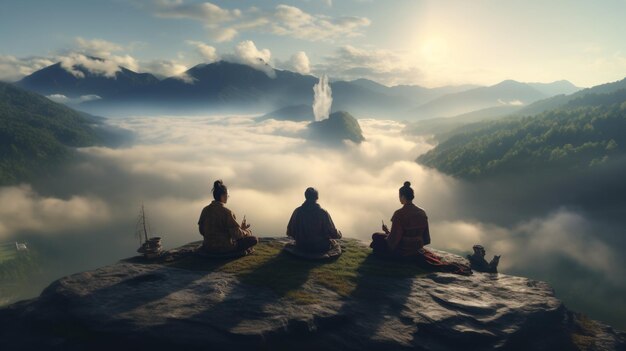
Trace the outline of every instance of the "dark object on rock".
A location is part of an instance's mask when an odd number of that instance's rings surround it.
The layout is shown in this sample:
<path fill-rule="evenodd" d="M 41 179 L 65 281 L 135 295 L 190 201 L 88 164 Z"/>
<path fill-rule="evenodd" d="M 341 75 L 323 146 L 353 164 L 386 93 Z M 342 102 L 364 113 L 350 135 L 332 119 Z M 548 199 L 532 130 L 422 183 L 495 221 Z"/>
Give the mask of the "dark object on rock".
<path fill-rule="evenodd" d="M 152 237 L 142 244 L 140 248 L 136 251 L 143 254 L 145 258 L 150 259 L 156 258 L 162 254 L 162 250 L 161 239 L 160 237 Z"/>
<path fill-rule="evenodd" d="M 491 262 L 487 262 L 485 259 L 486 252 L 483 246 L 479 245 L 474 245 L 473 248 L 474 253 L 471 255 L 467 255 L 470 265 L 472 269 L 480 272 L 493 273 L 497 273 L 497 268 L 501 255 L 495 255 Z"/>
<path fill-rule="evenodd" d="M 234 258 L 243 257 L 254 253 L 254 248 L 252 247 L 242 250 L 235 250 L 235 251 L 219 253 L 209 252 L 200 247 L 196 252 L 197 255 L 208 258 L 221 259 Z"/>
<path fill-rule="evenodd" d="M 388 249 L 386 238 L 386 234 L 382 233 L 374 233 L 372 237 L 372 242 L 370 246 L 373 250 L 373 254 L 375 257 L 392 260 L 416 263 L 419 267 L 428 271 L 437 272 L 442 272 L 451 273 L 468 276 L 472 274 L 471 268 L 464 262 L 454 261 L 449 261 L 429 250 L 423 248 L 419 250 L 417 254 L 405 256 L 395 254 Z"/>
<path fill-rule="evenodd" d="M 468 276 L 473 274 L 471 268 L 465 264 L 454 262 L 448 262 L 442 259 L 443 258 L 430 251 L 423 248 L 417 258 L 418 267 L 419 266 L 425 269 L 440 272 L 444 272 L 451 273 Z"/>
<path fill-rule="evenodd" d="M 333 259 L 337 258 L 342 254 L 342 250 L 340 245 L 336 240 L 331 240 L 331 244 L 328 250 L 318 253 L 299 250 L 295 243 L 287 243 L 283 249 L 286 252 L 292 255 L 302 258 L 312 260 L 322 260 Z"/>

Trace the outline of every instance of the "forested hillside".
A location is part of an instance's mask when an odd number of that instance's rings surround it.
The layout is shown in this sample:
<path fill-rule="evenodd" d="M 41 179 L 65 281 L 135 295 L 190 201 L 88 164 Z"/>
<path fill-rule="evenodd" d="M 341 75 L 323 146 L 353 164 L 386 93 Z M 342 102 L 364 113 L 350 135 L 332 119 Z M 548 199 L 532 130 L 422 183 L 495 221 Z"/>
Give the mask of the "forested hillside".
<path fill-rule="evenodd" d="M 451 137 L 429 152 L 419 157 L 418 162 L 436 168 L 445 173 L 464 178 L 474 178 L 517 173 L 551 171 L 551 170 L 572 171 L 592 168 L 618 159 L 626 154 L 626 89 L 609 94 L 591 94 L 572 101 L 564 107 L 534 116 L 508 119 L 491 122 L 483 122 L 471 125 L 465 131 Z"/>
<path fill-rule="evenodd" d="M 61 104 L 55 103 L 40 95 L 26 91 L 9 84 L 0 82 L 0 184 L 9 184 L 29 179 L 37 174 L 46 173 L 62 161 L 69 157 L 70 147 L 79 147 L 97 144 L 103 142 L 103 137 L 94 126 L 100 123 L 96 118 L 71 109 Z"/>

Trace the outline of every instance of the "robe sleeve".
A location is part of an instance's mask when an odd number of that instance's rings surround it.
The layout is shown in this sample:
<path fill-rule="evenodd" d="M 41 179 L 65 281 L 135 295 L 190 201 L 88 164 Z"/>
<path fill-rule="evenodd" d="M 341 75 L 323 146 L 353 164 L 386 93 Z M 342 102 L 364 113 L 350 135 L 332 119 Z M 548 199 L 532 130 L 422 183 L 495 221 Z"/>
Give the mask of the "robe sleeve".
<path fill-rule="evenodd" d="M 341 234 L 336 228 L 329 213 L 325 210 L 325 222 L 324 224 L 329 238 L 334 239 L 339 239 L 343 236 Z"/>
<path fill-rule="evenodd" d="M 240 225 L 236 220 L 235 216 L 231 211 L 228 215 L 227 220 L 227 228 L 230 235 L 233 240 L 237 240 L 247 236 L 251 236 L 251 231 L 248 229 L 242 229 Z"/>
<path fill-rule="evenodd" d="M 392 227 L 390 233 L 387 237 L 387 242 L 390 249 L 393 250 L 397 247 L 402 237 L 403 233 L 403 229 L 398 217 L 395 212 L 391 219 L 392 223 Z"/>
<path fill-rule="evenodd" d="M 199 231 L 202 236 L 205 236 L 203 223 L 205 219 L 206 213 L 206 209 L 203 209 L 201 213 L 200 217 L 198 221 Z"/>
<path fill-rule="evenodd" d="M 295 238 L 296 229 L 297 213 L 298 212 L 297 209 L 293 212 L 288 224 L 286 234 L 288 237 L 292 237 Z"/>
<path fill-rule="evenodd" d="M 431 240 L 430 235 L 428 222 L 427 221 L 426 227 L 423 233 L 423 245 L 427 245 L 431 243 Z"/>

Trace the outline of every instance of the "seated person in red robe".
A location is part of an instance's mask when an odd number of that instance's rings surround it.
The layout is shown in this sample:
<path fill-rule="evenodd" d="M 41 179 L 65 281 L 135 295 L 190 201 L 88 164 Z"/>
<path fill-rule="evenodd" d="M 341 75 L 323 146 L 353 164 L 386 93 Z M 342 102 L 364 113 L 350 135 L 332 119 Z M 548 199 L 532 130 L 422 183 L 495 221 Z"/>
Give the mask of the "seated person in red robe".
<path fill-rule="evenodd" d="M 469 266 L 458 263 L 444 261 L 439 256 L 423 248 L 431 242 L 427 215 L 424 210 L 413 204 L 414 192 L 407 180 L 399 190 L 399 199 L 403 207 L 395 212 L 391 220 L 393 225 L 390 231 L 383 223 L 383 233 L 373 233 L 370 246 L 376 255 L 387 258 L 414 261 L 423 269 L 467 275 L 471 276 L 472 272 Z"/>
<path fill-rule="evenodd" d="M 392 223 L 392 227 L 390 231 L 384 223 L 382 228 L 385 233 L 373 233 L 372 240 L 371 246 L 375 254 L 400 258 L 420 255 L 424 246 L 430 244 L 430 236 L 427 216 L 424 210 L 413 204 L 414 192 L 408 181 L 399 189 L 399 200 L 403 207 L 395 211 L 391 219 Z"/>

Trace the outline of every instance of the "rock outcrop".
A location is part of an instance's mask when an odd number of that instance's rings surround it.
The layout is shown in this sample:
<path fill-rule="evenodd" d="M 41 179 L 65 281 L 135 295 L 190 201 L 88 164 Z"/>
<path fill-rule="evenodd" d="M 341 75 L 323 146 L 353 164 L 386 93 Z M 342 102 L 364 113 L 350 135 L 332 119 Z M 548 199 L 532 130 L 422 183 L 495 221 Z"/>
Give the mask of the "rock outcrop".
<path fill-rule="evenodd" d="M 128 259 L 106 267 L 65 277 L 53 283 L 36 299 L 20 302 L 0 310 L 0 345 L 2 350 L 36 349 L 47 350 L 185 350 L 200 349 L 223 350 L 249 349 L 324 350 L 406 349 L 429 350 L 624 350 L 624 334 L 604 325 L 567 310 L 546 283 L 509 275 L 477 273 L 471 276 L 424 272 L 408 263 L 390 263 L 373 258 L 365 245 L 354 240 L 343 240 L 344 255 L 334 262 L 309 262 L 279 253 L 284 239 L 263 239 L 253 255 L 226 261 L 207 260 L 194 254 L 197 242 L 172 251 L 156 262 L 146 262 L 139 258 Z M 460 257 L 437 251 L 448 260 L 465 260 Z"/>
<path fill-rule="evenodd" d="M 332 112 L 326 120 L 311 122 L 308 126 L 308 136 L 310 140 L 319 141 L 328 144 L 342 145 L 345 140 L 348 140 L 358 144 L 364 141 L 365 139 L 357 119 L 347 112 L 344 111 Z"/>

